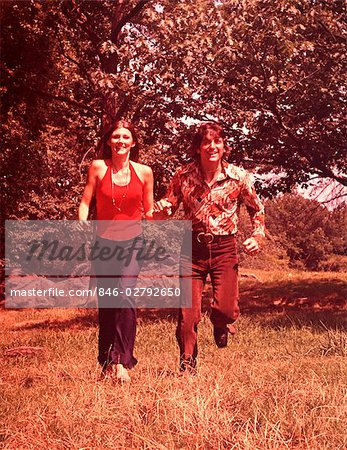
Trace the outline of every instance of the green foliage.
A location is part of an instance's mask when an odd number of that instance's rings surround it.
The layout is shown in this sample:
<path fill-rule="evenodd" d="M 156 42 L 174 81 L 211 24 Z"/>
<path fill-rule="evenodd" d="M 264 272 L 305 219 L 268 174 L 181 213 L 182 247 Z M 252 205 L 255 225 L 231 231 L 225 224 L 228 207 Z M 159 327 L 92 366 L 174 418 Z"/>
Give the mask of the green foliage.
<path fill-rule="evenodd" d="M 339 271 L 346 271 L 347 237 L 346 231 L 347 205 L 343 204 L 331 211 L 316 201 L 307 199 L 297 194 L 286 194 L 265 202 L 267 234 L 260 253 L 255 256 L 249 256 L 243 250 L 241 243 L 251 234 L 251 226 L 245 208 L 241 209 L 238 238 L 239 244 L 240 262 L 243 267 L 270 270 L 294 268 L 308 270 Z"/>
<path fill-rule="evenodd" d="M 216 117 L 223 121 L 233 144 L 232 159 L 238 162 L 253 162 L 266 171 L 270 169 L 287 174 L 275 182 L 273 191 L 287 190 L 297 182 L 307 181 L 311 172 L 327 177 L 333 177 L 346 184 L 345 178 L 338 175 L 344 164 L 343 115 L 344 70 L 343 66 L 344 42 L 341 2 L 298 2 L 294 4 L 283 0 L 278 2 L 254 0 L 243 2 L 222 1 L 217 5 L 212 1 L 182 2 L 162 1 L 164 13 L 156 15 L 150 14 L 151 22 L 150 28 L 154 41 L 152 52 L 155 56 L 150 64 L 150 74 L 144 74 L 146 84 L 151 75 L 151 85 L 155 86 L 158 75 L 162 81 L 155 91 L 173 103 L 171 113 L 176 120 L 183 115 L 200 120 Z"/>
<path fill-rule="evenodd" d="M 289 258 L 289 262 L 292 267 L 314 270 L 318 270 L 325 267 L 325 261 L 334 254 L 343 254 L 346 250 L 346 235 L 345 230 L 347 205 L 341 205 L 338 209 L 331 212 L 316 201 L 306 199 L 301 196 L 292 194 L 287 194 L 270 201 L 266 202 L 267 220 L 267 228 L 270 236 L 274 236 L 279 239 Z"/>
<path fill-rule="evenodd" d="M 331 254 L 327 259 L 320 263 L 320 269 L 327 272 L 343 272 L 347 273 L 347 256 L 343 255 Z"/>
<path fill-rule="evenodd" d="M 333 248 L 333 253 L 340 255 L 347 255 L 347 234 L 346 230 L 347 218 L 347 205 L 345 204 L 341 204 L 329 213 L 329 221 L 326 226 L 326 233 L 329 239 L 331 240 Z"/>
<path fill-rule="evenodd" d="M 96 145 L 104 129 L 112 119 L 123 116 L 131 119 L 141 131 L 143 143 L 142 160 L 154 168 L 157 194 L 161 196 L 176 165 L 188 159 L 191 133 L 186 124 L 188 119 L 197 121 L 218 118 L 225 126 L 232 146 L 231 159 L 244 165 L 256 166 L 265 172 L 271 170 L 279 174 L 264 192 L 269 195 L 288 190 L 297 183 L 307 181 L 312 174 L 335 179 L 343 184 L 345 127 L 343 115 L 345 31 L 343 20 L 343 3 L 339 1 L 320 2 L 253 0 L 238 2 L 227 0 L 216 2 L 212 0 L 184 1 L 113 0 L 85 1 L 75 0 L 48 2 L 33 0 L 3 2 L 1 11 L 3 80 L 2 98 L 3 108 L 3 182 L 7 207 L 4 212 L 7 218 L 74 218 L 82 189 L 86 167 L 96 155 Z"/>
<path fill-rule="evenodd" d="M 258 254 L 251 256 L 244 251 L 242 244 L 246 239 L 250 237 L 251 231 L 251 224 L 247 213 L 246 208 L 241 208 L 238 229 L 238 243 L 239 259 L 241 268 L 245 268 L 271 270 L 284 270 L 288 269 L 289 260 L 284 243 L 282 241 L 282 236 L 275 234 L 270 234 L 267 232 L 266 238 L 261 246 L 261 250 Z"/>

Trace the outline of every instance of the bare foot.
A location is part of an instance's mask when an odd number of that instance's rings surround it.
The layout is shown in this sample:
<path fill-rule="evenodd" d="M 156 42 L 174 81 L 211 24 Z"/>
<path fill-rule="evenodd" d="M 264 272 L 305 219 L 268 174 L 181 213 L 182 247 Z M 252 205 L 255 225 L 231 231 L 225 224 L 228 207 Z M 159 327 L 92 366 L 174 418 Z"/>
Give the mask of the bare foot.
<path fill-rule="evenodd" d="M 229 324 L 227 325 L 228 331 L 228 333 L 232 335 L 235 335 L 237 331 L 235 325 L 231 324 Z"/>

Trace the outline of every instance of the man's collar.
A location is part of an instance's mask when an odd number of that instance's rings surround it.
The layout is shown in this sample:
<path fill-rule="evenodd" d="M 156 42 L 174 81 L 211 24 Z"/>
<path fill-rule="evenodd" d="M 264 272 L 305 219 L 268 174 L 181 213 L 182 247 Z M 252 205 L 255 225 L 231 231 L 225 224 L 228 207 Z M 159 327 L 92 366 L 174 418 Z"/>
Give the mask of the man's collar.
<path fill-rule="evenodd" d="M 222 160 L 222 173 L 223 173 L 231 179 L 240 180 L 240 177 L 238 173 L 237 172 L 237 167 L 232 164 L 227 163 L 225 160 Z"/>
<path fill-rule="evenodd" d="M 222 171 L 219 175 L 217 179 L 217 181 L 219 181 L 224 180 L 227 176 L 231 179 L 240 180 L 240 178 L 239 174 L 237 170 L 237 167 L 232 164 L 230 164 L 226 161 L 222 159 Z M 196 172 L 200 177 L 201 175 L 201 170 L 200 163 L 196 161 L 190 163 L 186 166 L 184 171 L 187 172 Z"/>

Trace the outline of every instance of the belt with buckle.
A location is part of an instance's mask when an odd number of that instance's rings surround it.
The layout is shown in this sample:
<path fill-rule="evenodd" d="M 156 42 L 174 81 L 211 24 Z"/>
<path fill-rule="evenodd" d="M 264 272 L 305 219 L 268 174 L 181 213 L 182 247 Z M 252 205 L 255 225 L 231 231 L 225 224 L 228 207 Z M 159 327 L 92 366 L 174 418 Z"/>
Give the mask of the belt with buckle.
<path fill-rule="evenodd" d="M 219 242 L 223 240 L 233 238 L 235 239 L 235 235 L 215 235 L 210 232 L 201 231 L 197 230 L 198 231 L 193 231 L 193 239 L 196 239 L 197 242 L 204 244 L 210 244 L 213 242 Z"/>
<path fill-rule="evenodd" d="M 213 242 L 215 237 L 212 233 L 208 232 L 207 233 L 203 232 L 199 232 L 196 236 L 197 241 L 200 243 L 202 243 L 209 244 Z"/>

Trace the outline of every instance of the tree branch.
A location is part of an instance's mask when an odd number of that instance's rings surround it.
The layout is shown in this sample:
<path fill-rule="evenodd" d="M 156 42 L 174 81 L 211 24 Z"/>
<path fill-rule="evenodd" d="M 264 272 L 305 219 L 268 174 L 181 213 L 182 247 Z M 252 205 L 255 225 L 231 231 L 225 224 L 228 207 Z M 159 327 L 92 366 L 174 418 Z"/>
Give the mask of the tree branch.
<path fill-rule="evenodd" d="M 118 22 L 113 28 L 112 26 L 111 40 L 114 44 L 118 45 L 118 38 L 121 31 L 123 27 L 135 17 L 140 14 L 140 13 L 146 5 L 151 0 L 140 0 L 136 6 L 127 14 L 121 19 Z"/>
<path fill-rule="evenodd" d="M 70 0 L 70 2 L 66 2 L 62 10 L 64 15 L 71 21 L 71 16 L 68 12 L 77 13 L 77 18 L 75 14 L 73 14 L 75 17 L 74 19 L 79 26 L 89 38 L 93 44 L 97 53 L 100 57 L 100 53 L 98 48 L 102 40 L 94 31 L 88 24 L 89 19 L 81 10 L 74 0 Z M 69 8 L 69 11 L 66 9 Z"/>
<path fill-rule="evenodd" d="M 4 71 L 14 83 L 16 83 L 22 87 L 27 91 L 38 95 L 41 97 L 59 101 L 64 102 L 68 104 L 76 107 L 81 110 L 89 111 L 94 115 L 98 115 L 99 113 L 98 111 L 90 107 L 84 103 L 80 103 L 66 96 L 56 95 L 49 92 L 46 92 L 36 88 L 28 86 L 24 80 L 20 79 L 9 69 L 3 64 L 3 69 Z"/>
<path fill-rule="evenodd" d="M 316 23 L 321 26 L 322 29 L 336 41 L 340 42 L 338 43 L 346 44 L 347 40 L 345 36 L 335 33 L 333 33 L 323 21 L 319 20 L 317 20 Z"/>
<path fill-rule="evenodd" d="M 58 40 L 62 55 L 68 60 L 77 66 L 81 71 L 81 72 L 85 77 L 93 88 L 95 87 L 95 86 L 90 76 L 88 71 L 83 67 L 81 63 L 65 53 L 65 50 L 63 45 L 61 41 L 59 40 Z"/>
<path fill-rule="evenodd" d="M 344 194 L 340 194 L 335 196 L 334 197 L 324 201 L 320 201 L 320 203 L 324 204 L 329 203 L 336 200 L 340 198 L 347 197 L 347 193 L 342 193 Z"/>
<path fill-rule="evenodd" d="M 301 85 L 302 82 L 311 77 L 321 70 L 321 68 L 319 68 L 317 69 L 311 73 L 299 80 L 295 83 L 293 84 L 285 90 L 284 90 L 278 95 L 281 96 L 285 94 L 294 88 L 298 85 Z"/>
<path fill-rule="evenodd" d="M 310 151 L 303 146 L 301 142 L 283 122 L 281 115 L 278 109 L 276 103 L 276 99 L 269 107 L 270 111 L 274 114 L 280 126 L 286 133 L 291 140 L 296 144 L 299 154 L 306 159 L 311 166 L 317 170 L 320 175 L 324 178 L 329 178 L 333 179 L 337 181 L 347 187 L 347 177 L 341 175 L 336 175 L 330 167 L 325 166 L 313 158 L 314 153 Z"/>

